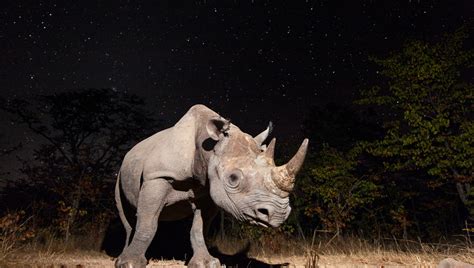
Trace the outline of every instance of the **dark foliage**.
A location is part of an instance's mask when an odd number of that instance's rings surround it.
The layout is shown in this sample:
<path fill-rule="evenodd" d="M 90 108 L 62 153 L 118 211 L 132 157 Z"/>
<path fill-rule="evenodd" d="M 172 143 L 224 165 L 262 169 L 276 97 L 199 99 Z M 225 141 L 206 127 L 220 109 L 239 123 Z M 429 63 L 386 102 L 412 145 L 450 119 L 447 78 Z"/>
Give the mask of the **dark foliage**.
<path fill-rule="evenodd" d="M 294 196 L 299 226 L 333 232 L 353 232 L 376 237 L 421 237 L 425 239 L 437 239 L 456 233 L 464 233 L 472 230 L 467 227 L 473 219 L 474 189 L 471 185 L 473 181 L 474 138 L 473 131 L 473 84 L 461 75 L 471 68 L 474 51 L 463 49 L 467 28 L 462 28 L 434 42 L 410 41 L 400 50 L 383 59 L 373 59 L 379 66 L 380 74 L 379 81 L 372 89 L 362 91 L 362 98 L 354 103 L 360 107 L 328 105 L 313 110 L 307 120 L 307 135 L 317 143 L 312 145 L 316 151 L 306 162 L 307 170 L 298 183 L 298 192 Z"/>
<path fill-rule="evenodd" d="M 121 160 L 128 149 L 136 142 L 156 131 L 157 123 L 144 108 L 144 101 L 136 96 L 105 89 L 88 89 L 45 96 L 37 96 L 35 101 L 19 99 L 9 100 L 3 108 L 14 115 L 14 123 L 26 125 L 32 133 L 44 141 L 33 153 L 32 159 L 24 159 L 21 171 L 25 176 L 23 180 L 10 183 L 4 190 L 4 201 L 10 209 L 17 207 L 25 207 L 35 215 L 38 226 L 54 226 L 68 237 L 74 231 L 80 230 L 84 223 L 93 222 L 101 225 L 106 224 L 110 215 L 114 214 L 113 195 L 114 182 Z"/>

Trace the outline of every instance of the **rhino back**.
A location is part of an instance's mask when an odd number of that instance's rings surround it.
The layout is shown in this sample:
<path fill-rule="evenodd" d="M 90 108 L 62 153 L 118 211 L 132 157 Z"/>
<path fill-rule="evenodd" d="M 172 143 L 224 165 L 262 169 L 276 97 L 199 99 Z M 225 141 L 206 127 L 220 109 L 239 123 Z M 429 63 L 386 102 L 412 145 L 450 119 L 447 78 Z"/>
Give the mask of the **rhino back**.
<path fill-rule="evenodd" d="M 144 181 L 155 179 L 161 177 L 180 181 L 192 177 L 192 165 L 195 148 L 194 139 L 194 125 L 192 120 L 180 120 L 179 124 L 159 132 L 142 141 L 136 145 L 125 155 L 120 171 L 120 178 L 123 191 L 129 202 L 135 205 L 138 198 L 140 184 Z"/>
<path fill-rule="evenodd" d="M 143 168 L 145 181 L 159 177 L 169 177 L 179 181 L 192 177 L 192 165 L 196 149 L 195 140 L 195 131 L 194 122 L 191 120 L 186 120 L 185 122 L 181 121 L 173 127 L 165 130 L 159 133 L 155 136 L 150 137 L 150 143 L 147 148 L 151 148 L 151 150 L 147 153 Z"/>

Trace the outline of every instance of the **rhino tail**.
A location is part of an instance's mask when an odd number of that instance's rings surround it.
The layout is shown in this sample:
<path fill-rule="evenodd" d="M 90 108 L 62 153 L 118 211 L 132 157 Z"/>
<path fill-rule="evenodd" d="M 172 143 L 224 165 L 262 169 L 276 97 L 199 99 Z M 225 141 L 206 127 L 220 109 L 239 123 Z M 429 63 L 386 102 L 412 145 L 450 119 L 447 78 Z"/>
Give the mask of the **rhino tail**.
<path fill-rule="evenodd" d="M 116 206 L 118 210 L 120 218 L 124 226 L 126 233 L 126 239 L 124 247 L 124 250 L 128 245 L 130 240 L 130 236 L 132 231 L 132 228 L 125 214 L 124 207 L 122 200 L 123 191 L 122 190 L 121 183 L 120 170 L 117 176 L 117 180 L 115 188 L 115 196 Z"/>

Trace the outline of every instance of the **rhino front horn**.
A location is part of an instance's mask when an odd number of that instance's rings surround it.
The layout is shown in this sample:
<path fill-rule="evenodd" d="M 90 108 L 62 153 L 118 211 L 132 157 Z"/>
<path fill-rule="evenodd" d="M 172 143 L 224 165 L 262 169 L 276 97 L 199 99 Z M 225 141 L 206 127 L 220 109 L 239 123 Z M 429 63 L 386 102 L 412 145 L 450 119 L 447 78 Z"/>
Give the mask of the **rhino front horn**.
<path fill-rule="evenodd" d="M 295 177 L 297 173 L 301 167 L 304 161 L 307 150 L 308 144 L 308 139 L 305 139 L 298 150 L 294 157 L 285 165 L 274 168 L 272 172 L 272 177 L 273 181 L 278 188 L 282 191 L 287 192 L 287 193 L 292 191 L 294 186 Z"/>
<path fill-rule="evenodd" d="M 294 177 L 300 169 L 304 161 L 306 155 L 308 144 L 308 139 L 304 139 L 297 152 L 293 157 L 285 166 L 287 170 L 290 177 Z"/>

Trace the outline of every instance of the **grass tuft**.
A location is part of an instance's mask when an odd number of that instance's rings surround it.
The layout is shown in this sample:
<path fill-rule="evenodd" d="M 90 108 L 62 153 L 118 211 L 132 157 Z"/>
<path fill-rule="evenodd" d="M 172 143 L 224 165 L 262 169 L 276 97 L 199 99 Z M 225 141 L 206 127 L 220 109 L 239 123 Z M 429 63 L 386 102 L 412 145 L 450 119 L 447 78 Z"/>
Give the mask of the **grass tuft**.
<path fill-rule="evenodd" d="M 393 237 L 381 239 L 367 239 L 355 236 L 336 236 L 314 235 L 310 241 L 290 237 L 281 233 L 268 233 L 253 239 L 246 239 L 218 236 L 210 241 L 221 253 L 228 255 L 241 254 L 268 264 L 281 264 L 288 263 L 290 267 L 305 267 L 364 266 L 368 267 L 383 266 L 434 266 L 447 256 L 466 263 L 474 263 L 474 249 L 470 240 L 460 236 L 432 243 L 427 243 L 417 240 L 398 239 Z M 29 240 L 21 241 L 15 241 L 15 246 L 0 261 L 0 267 L 26 267 L 32 263 L 44 266 L 58 265 L 92 267 L 113 267 L 113 258 L 100 251 L 97 246 L 98 234 L 92 232 L 86 236 L 72 236 L 67 242 L 48 230 L 36 231 L 35 237 Z M 176 261 L 150 260 L 150 267 L 161 267 L 170 265 L 174 267 L 183 267 L 183 261 Z"/>

